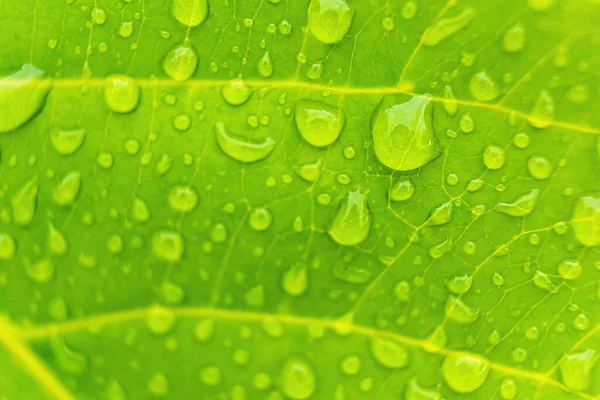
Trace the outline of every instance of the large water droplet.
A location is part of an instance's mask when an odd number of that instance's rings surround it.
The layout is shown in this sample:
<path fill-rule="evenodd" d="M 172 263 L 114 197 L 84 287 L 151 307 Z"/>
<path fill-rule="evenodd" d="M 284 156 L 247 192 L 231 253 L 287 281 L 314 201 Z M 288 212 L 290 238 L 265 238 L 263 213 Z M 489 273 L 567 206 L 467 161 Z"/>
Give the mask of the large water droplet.
<path fill-rule="evenodd" d="M 353 19 L 354 13 L 344 0 L 311 0 L 308 10 L 308 14 L 307 19 L 308 23 L 308 27 L 312 34 L 320 41 L 324 43 L 331 44 L 341 41 L 348 31 Z"/>
<path fill-rule="evenodd" d="M 315 373 L 311 365 L 303 359 L 298 357 L 292 357 L 285 361 L 281 369 L 281 378 L 282 390 L 287 397 L 296 400 L 301 400 L 310 398 L 315 392 L 317 384 Z"/>
<path fill-rule="evenodd" d="M 599 359 L 600 358 L 595 350 L 587 349 L 579 352 L 566 355 L 560 365 L 560 371 L 563 383 L 570 389 L 576 391 L 583 391 L 589 388 L 592 381 L 592 373 Z"/>
<path fill-rule="evenodd" d="M 498 87 L 493 79 L 484 71 L 482 71 L 472 76 L 469 83 L 469 88 L 474 98 L 480 101 L 489 101 L 493 100 L 498 97 L 499 93 Z"/>
<path fill-rule="evenodd" d="M 518 52 L 522 50 L 525 45 L 526 33 L 524 25 L 522 23 L 518 22 L 510 28 L 504 33 L 503 40 L 503 50 L 509 52 Z"/>
<path fill-rule="evenodd" d="M 247 139 L 229 133 L 226 129 L 224 124 L 218 121 L 214 126 L 216 136 L 219 146 L 224 153 L 236 160 L 248 163 L 262 160 L 269 156 L 276 146 L 276 142 L 272 139 L 268 137 L 261 142 L 253 142 Z"/>
<path fill-rule="evenodd" d="M 272 76 L 273 72 L 273 64 L 272 59 L 268 51 L 264 51 L 266 52 L 262 56 L 257 63 L 257 68 L 260 75 L 266 78 L 268 78 Z"/>
<path fill-rule="evenodd" d="M 154 234 L 152 238 L 152 249 L 157 256 L 165 260 L 173 262 L 180 259 L 184 251 L 184 243 L 183 239 L 179 233 L 174 231 L 159 231 Z"/>
<path fill-rule="evenodd" d="M 188 39 L 172 48 L 163 60 L 163 69 L 171 78 L 177 81 L 183 81 L 189 79 L 194 73 L 198 65 L 198 56 L 195 50 L 191 45 Z"/>
<path fill-rule="evenodd" d="M 207 0 L 173 0 L 171 9 L 173 15 L 178 21 L 184 25 L 193 27 L 200 25 L 206 18 L 208 14 L 208 4 Z"/>
<path fill-rule="evenodd" d="M 505 162 L 505 150 L 501 147 L 497 145 L 493 144 L 488 144 L 483 153 L 483 163 L 486 168 L 493 170 L 497 170 L 503 167 Z"/>
<path fill-rule="evenodd" d="M 233 79 L 222 86 L 221 93 L 224 99 L 228 104 L 236 106 L 244 104 L 252 95 L 253 91 L 242 79 Z"/>
<path fill-rule="evenodd" d="M 576 199 L 570 222 L 577 240 L 584 246 L 591 247 L 600 245 L 600 192 L 593 192 L 581 196 Z"/>
<path fill-rule="evenodd" d="M 176 211 L 183 212 L 188 212 L 193 210 L 197 206 L 198 202 L 198 195 L 196 191 L 193 187 L 186 185 L 175 185 L 171 190 L 169 194 L 168 201 L 171 208 Z"/>
<path fill-rule="evenodd" d="M 2 112 L 0 115 L 0 132 L 6 132 L 14 129 L 22 125 L 33 117 L 41 110 L 52 84 L 46 79 L 42 79 L 46 72 L 29 64 L 24 64 L 21 69 L 13 74 L 0 79 L 0 109 Z"/>
<path fill-rule="evenodd" d="M 446 356 L 442 364 L 442 376 L 451 389 L 458 393 L 470 393 L 476 390 L 482 386 L 486 380 L 489 374 L 489 369 L 486 361 L 473 355 L 452 354 Z"/>
<path fill-rule="evenodd" d="M 119 113 L 127 113 L 133 111 L 138 105 L 140 97 L 140 88 L 136 81 L 130 77 L 123 75 L 115 75 L 107 78 L 105 86 L 105 100 L 109 108 L 113 111 Z"/>
<path fill-rule="evenodd" d="M 309 163 L 296 166 L 293 167 L 294 171 L 303 179 L 308 182 L 314 183 L 320 178 L 323 165 L 323 159 L 319 159 L 313 163 Z"/>
<path fill-rule="evenodd" d="M 552 96 L 548 91 L 545 90 L 540 92 L 533 106 L 529 115 L 529 121 L 530 125 L 539 129 L 542 129 L 550 126 L 554 117 L 554 100 Z"/>
<path fill-rule="evenodd" d="M 155 334 L 159 335 L 163 335 L 169 332 L 173 329 L 176 319 L 175 314 L 170 310 L 156 305 L 151 308 L 148 313 L 146 320 L 147 325 L 151 331 Z"/>
<path fill-rule="evenodd" d="M 295 119 L 297 127 L 304 139 L 310 144 L 316 147 L 325 147 L 330 145 L 337 140 L 343 128 L 345 121 L 344 113 L 340 108 L 313 101 L 299 101 L 295 109 Z"/>
<path fill-rule="evenodd" d="M 430 162 L 440 154 L 433 129 L 433 106 L 430 95 L 415 96 L 406 102 L 397 102 L 398 97 L 392 96 L 386 97 L 375 110 L 373 117 L 373 126 L 372 130 L 375 154 L 380 162 L 390 168 L 403 171 L 416 169 Z"/>
<path fill-rule="evenodd" d="M 503 213 L 511 216 L 520 217 L 527 215 L 533 210 L 537 202 L 539 195 L 539 189 L 532 189 L 531 191 L 525 194 L 518 197 L 514 202 L 508 203 L 498 203 L 495 207 L 496 210 Z"/>
<path fill-rule="evenodd" d="M 348 194 L 343 200 L 328 232 L 331 237 L 338 243 L 342 245 L 357 245 L 366 239 L 370 232 L 371 218 L 371 214 L 368 208 L 368 190 L 362 190 L 358 188 L 348 193 Z"/>
<path fill-rule="evenodd" d="M 540 180 L 547 179 L 551 175 L 552 171 L 552 165 L 548 159 L 542 155 L 532 155 L 527 162 L 527 167 L 530 174 L 535 178 Z"/>
<path fill-rule="evenodd" d="M 425 31 L 423 39 L 423 45 L 428 46 L 435 46 L 443 40 L 467 26 L 475 16 L 475 12 L 471 8 L 466 8 L 456 16 L 451 18 L 441 19 Z"/>
<path fill-rule="evenodd" d="M 84 141 L 86 135 L 85 130 L 81 128 L 77 129 L 61 129 L 53 128 L 50 133 L 50 138 L 54 148 L 61 154 L 68 155 L 73 153 L 80 148 Z"/>
<path fill-rule="evenodd" d="M 446 84 L 443 91 L 443 104 L 444 108 L 448 115 L 448 116 L 453 117 L 457 113 L 458 109 L 458 103 L 456 98 L 450 86 Z"/>
<path fill-rule="evenodd" d="M 479 313 L 479 309 L 471 307 L 467 305 L 458 297 L 451 295 L 449 295 L 446 302 L 445 309 L 445 313 L 447 317 L 451 320 L 456 322 L 465 324 L 473 322 L 478 319 Z"/>
<path fill-rule="evenodd" d="M 15 224 L 25 226 L 31 222 L 34 216 L 36 208 L 36 204 L 39 186 L 39 182 L 37 178 L 32 178 L 19 188 L 12 198 L 11 203 L 13 214 L 13 220 Z"/>
<path fill-rule="evenodd" d="M 52 193 L 52 197 L 55 202 L 59 205 L 64 206 L 72 204 L 79 192 L 81 184 L 81 173 L 74 171 L 66 174 L 54 187 Z"/>
<path fill-rule="evenodd" d="M 252 210 L 249 216 L 249 223 L 251 228 L 257 231 L 261 232 L 267 230 L 271 225 L 273 218 L 271 212 L 267 208 L 259 207 Z"/>
<path fill-rule="evenodd" d="M 453 213 L 454 207 L 453 203 L 450 201 L 444 203 L 437 207 L 432 210 L 428 218 L 428 225 L 432 226 L 436 226 L 443 225 L 451 221 L 453 217 Z"/>
<path fill-rule="evenodd" d="M 371 351 L 375 359 L 382 365 L 388 368 L 396 369 L 406 367 L 409 363 L 409 354 L 406 348 L 402 345 L 394 341 L 382 338 L 376 337 L 371 340 Z"/>
<path fill-rule="evenodd" d="M 412 181 L 409 177 L 399 177 L 392 185 L 389 190 L 388 196 L 391 201 L 404 201 L 410 199 L 414 195 L 415 189 L 414 183 Z"/>

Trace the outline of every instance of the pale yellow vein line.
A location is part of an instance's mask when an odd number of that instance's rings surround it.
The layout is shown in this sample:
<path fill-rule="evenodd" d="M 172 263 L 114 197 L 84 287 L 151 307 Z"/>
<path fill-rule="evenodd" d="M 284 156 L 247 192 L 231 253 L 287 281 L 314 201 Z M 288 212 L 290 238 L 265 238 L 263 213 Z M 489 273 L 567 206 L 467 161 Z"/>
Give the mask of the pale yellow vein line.
<path fill-rule="evenodd" d="M 15 357 L 15 358 L 34 379 L 39 382 L 42 386 L 50 395 L 58 400 L 75 400 L 75 398 L 68 390 L 24 343 L 19 336 L 19 330 L 12 325 L 9 321 L 0 316 L 0 344 L 11 354 Z"/>
<path fill-rule="evenodd" d="M 377 337 L 389 339 L 410 347 L 418 348 L 430 353 L 446 356 L 451 355 L 476 357 L 486 362 L 489 368 L 500 372 L 506 375 L 526 378 L 537 382 L 541 384 L 550 385 L 588 400 L 593 400 L 594 397 L 585 393 L 574 391 L 543 373 L 523 370 L 494 362 L 475 353 L 453 350 L 439 346 L 427 340 L 413 338 L 391 332 L 382 331 L 378 329 L 354 323 L 346 319 L 327 320 L 311 317 L 306 317 L 283 314 L 277 314 L 249 311 L 231 310 L 208 307 L 171 308 L 159 308 L 165 312 L 170 312 L 179 317 L 210 317 L 225 320 L 251 322 L 258 322 L 274 319 L 286 324 L 306 327 L 311 326 L 318 326 L 346 333 L 354 333 L 369 337 Z M 157 311 L 155 307 L 105 313 L 64 322 L 30 327 L 22 327 L 18 331 L 19 336 L 25 340 L 41 340 L 51 336 L 68 334 L 83 330 L 102 327 L 104 325 L 121 323 L 144 318 Z"/>

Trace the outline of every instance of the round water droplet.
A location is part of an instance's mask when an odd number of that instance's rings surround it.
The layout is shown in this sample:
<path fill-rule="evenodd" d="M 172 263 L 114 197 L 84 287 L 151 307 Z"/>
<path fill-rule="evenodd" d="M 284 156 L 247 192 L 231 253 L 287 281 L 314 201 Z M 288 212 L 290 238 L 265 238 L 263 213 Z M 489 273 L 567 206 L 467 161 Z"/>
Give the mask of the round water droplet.
<path fill-rule="evenodd" d="M 252 95 L 253 91 L 243 80 L 239 79 L 235 79 L 228 82 L 222 87 L 221 92 L 224 99 L 228 104 L 236 106 L 244 104 Z"/>
<path fill-rule="evenodd" d="M 152 332 L 158 335 L 163 335 L 169 332 L 173 329 L 176 319 L 175 314 L 171 310 L 159 307 L 160 306 L 154 306 L 149 312 L 146 321 L 147 325 Z"/>
<path fill-rule="evenodd" d="M 497 170 L 503 167 L 505 162 L 505 152 L 503 148 L 499 146 L 494 144 L 489 144 L 485 149 L 483 155 L 483 162 L 486 168 L 493 170 Z"/>
<path fill-rule="evenodd" d="M 486 72 L 482 71 L 472 76 L 472 77 L 469 83 L 469 88 L 474 98 L 480 101 L 489 101 L 493 100 L 498 97 L 499 93 L 498 87 L 493 79 Z"/>
<path fill-rule="evenodd" d="M 504 51 L 511 52 L 518 52 L 522 50 L 525 45 L 526 33 L 524 25 L 522 23 L 518 22 L 510 28 L 504 33 L 503 40 L 503 47 Z"/>
<path fill-rule="evenodd" d="M 183 81 L 189 79 L 194 73 L 198 65 L 198 56 L 195 50 L 191 45 L 188 38 L 181 43 L 172 48 L 165 57 L 162 65 L 165 72 L 173 79 L 177 81 Z"/>
<path fill-rule="evenodd" d="M 368 208 L 368 190 L 362 191 L 359 187 L 353 191 L 349 192 L 343 200 L 337 213 L 328 231 L 329 235 L 339 244 L 349 246 L 358 244 L 365 240 L 369 235 L 371 223 L 371 214 Z"/>
<path fill-rule="evenodd" d="M 579 242 L 585 246 L 592 247 L 600 245 L 600 192 L 594 192 L 585 194 L 576 199 L 570 222 L 576 237 Z"/>
<path fill-rule="evenodd" d="M 86 136 L 85 130 L 83 128 L 77 129 L 61 129 L 53 128 L 50 133 L 50 138 L 54 148 L 61 154 L 66 155 L 72 154 L 80 148 L 83 143 Z"/>
<path fill-rule="evenodd" d="M 528 159 L 527 164 L 528 170 L 533 177 L 540 180 L 547 179 L 551 175 L 552 171 L 552 166 L 549 160 L 545 157 L 541 155 L 533 155 Z"/>
<path fill-rule="evenodd" d="M 184 240 L 178 232 L 170 231 L 159 231 L 154 234 L 152 238 L 152 248 L 156 256 L 165 260 L 173 262 L 180 260 L 181 257 L 184 251 Z"/>
<path fill-rule="evenodd" d="M 409 177 L 399 177 L 392 185 L 389 190 L 388 196 L 391 201 L 404 201 L 410 199 L 414 195 L 415 189 L 414 183 L 412 181 Z"/>
<path fill-rule="evenodd" d="M 281 369 L 281 377 L 282 391 L 288 398 L 296 400 L 301 400 L 310 398 L 316 390 L 317 382 L 314 370 L 308 362 L 298 357 L 294 357 L 286 360 Z"/>
<path fill-rule="evenodd" d="M 106 12 L 102 9 L 96 7 L 92 9 L 91 16 L 93 23 L 97 25 L 102 25 L 106 22 L 107 18 Z"/>
<path fill-rule="evenodd" d="M 388 368 L 396 369 L 406 367 L 409 363 L 409 353 L 405 347 L 397 342 L 382 338 L 374 337 L 371 341 L 371 351 L 375 359 L 382 365 Z"/>
<path fill-rule="evenodd" d="M 295 110 L 295 117 L 296 125 L 302 136 L 310 145 L 317 147 L 325 147 L 330 145 L 337 140 L 342 130 L 345 123 L 345 117 L 341 108 L 335 107 L 318 102 L 301 100 L 297 104 Z"/>
<path fill-rule="evenodd" d="M 249 218 L 249 222 L 250 226 L 253 230 L 260 231 L 264 231 L 268 229 L 271 225 L 273 217 L 270 211 L 266 208 L 260 207 L 261 208 L 256 208 L 251 211 Z"/>
<path fill-rule="evenodd" d="M 197 206 L 198 202 L 198 195 L 196 191 L 193 187 L 185 185 L 175 185 L 171 190 L 169 194 L 168 201 L 171 208 L 176 211 L 183 212 L 188 212 L 193 210 Z"/>
<path fill-rule="evenodd" d="M 208 4 L 207 0 L 173 0 L 171 9 L 173 15 L 178 21 L 184 25 L 192 27 L 200 25 L 206 18 L 208 14 Z"/>
<path fill-rule="evenodd" d="M 208 386 L 218 386 L 221 382 L 222 376 L 220 368 L 216 366 L 207 366 L 202 368 L 200 372 L 200 378 L 203 383 Z"/>
<path fill-rule="evenodd" d="M 500 394 L 503 400 L 510 400 L 514 399 L 517 394 L 517 387 L 516 383 L 513 379 L 507 378 L 502 381 L 500 389 Z"/>
<path fill-rule="evenodd" d="M 159 373 L 154 373 L 151 377 L 148 383 L 148 389 L 150 393 L 156 396 L 166 396 L 169 391 L 169 382 L 167 377 L 163 374 Z"/>
<path fill-rule="evenodd" d="M 557 268 L 559 275 L 566 279 L 570 280 L 577 279 L 581 274 L 582 270 L 582 266 L 580 261 L 575 259 L 564 259 L 559 263 Z"/>
<path fill-rule="evenodd" d="M 344 0 L 311 0 L 308 9 L 308 14 L 307 19 L 308 27 L 312 34 L 320 41 L 327 44 L 333 44 L 342 40 L 348 31 L 353 19 L 354 13 Z"/>
<path fill-rule="evenodd" d="M 442 375 L 445 381 L 451 389 L 458 393 L 470 393 L 476 390 L 482 386 L 486 380 L 489 374 L 489 369 L 486 361 L 473 355 L 449 354 L 444 360 L 442 364 Z"/>
<path fill-rule="evenodd" d="M 109 108 L 113 111 L 119 113 L 127 113 L 133 111 L 138 105 L 140 97 L 140 88 L 134 79 L 124 75 L 114 75 L 107 78 L 105 86 L 105 100 Z"/>

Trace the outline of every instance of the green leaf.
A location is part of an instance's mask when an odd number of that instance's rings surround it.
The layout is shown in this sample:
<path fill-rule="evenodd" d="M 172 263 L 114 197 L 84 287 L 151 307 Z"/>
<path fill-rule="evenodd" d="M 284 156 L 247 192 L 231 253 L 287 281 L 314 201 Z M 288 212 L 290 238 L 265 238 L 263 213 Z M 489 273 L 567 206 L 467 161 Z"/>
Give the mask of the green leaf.
<path fill-rule="evenodd" d="M 5 0 L 0 1 L 0 314 L 0 398 L 9 400 L 244 399 L 597 399 L 600 395 L 600 92 L 600 3 L 596 0 L 367 0 L 123 0 L 67 1 Z"/>

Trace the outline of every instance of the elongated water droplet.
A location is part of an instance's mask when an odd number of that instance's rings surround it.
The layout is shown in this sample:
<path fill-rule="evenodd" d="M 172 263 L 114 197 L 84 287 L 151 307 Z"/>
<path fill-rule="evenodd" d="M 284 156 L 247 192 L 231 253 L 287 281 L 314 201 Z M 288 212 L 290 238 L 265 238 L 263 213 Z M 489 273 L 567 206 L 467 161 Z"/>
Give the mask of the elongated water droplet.
<path fill-rule="evenodd" d="M 263 55 L 259 60 L 257 64 L 257 68 L 260 75 L 266 78 L 272 77 L 273 73 L 273 64 L 272 59 L 268 51 L 266 51 Z"/>
<path fill-rule="evenodd" d="M 288 398 L 296 400 L 301 400 L 310 398 L 314 393 L 316 391 L 317 381 L 313 367 L 308 362 L 301 358 L 297 357 L 287 358 L 281 369 L 281 377 L 282 391 Z"/>
<path fill-rule="evenodd" d="M 375 359 L 382 365 L 388 368 L 396 369 L 405 367 L 410 363 L 409 354 L 406 348 L 402 345 L 395 341 L 377 337 L 374 337 L 371 341 L 371 351 Z"/>
<path fill-rule="evenodd" d="M 524 25 L 520 21 L 510 28 L 504 33 L 503 40 L 503 50 L 509 52 L 518 52 L 522 50 L 525 45 L 526 33 Z"/>
<path fill-rule="evenodd" d="M 423 45 L 428 46 L 434 46 L 455 33 L 467 26 L 475 16 L 475 12 L 471 8 L 466 8 L 456 16 L 451 18 L 441 19 L 426 30 L 424 34 Z"/>
<path fill-rule="evenodd" d="M 268 137 L 261 142 L 254 142 L 244 138 L 229 133 L 226 129 L 224 123 L 218 122 L 214 124 L 214 129 L 219 146 L 224 153 L 236 160 L 247 163 L 259 161 L 268 157 L 275 148 L 276 143 L 272 138 Z"/>
<path fill-rule="evenodd" d="M 319 159 L 313 163 L 309 163 L 296 166 L 293 167 L 294 171 L 303 179 L 308 182 L 314 183 L 320 178 L 323 165 L 323 159 Z"/>
<path fill-rule="evenodd" d="M 221 93 L 224 99 L 228 104 L 236 106 L 244 104 L 252 95 L 253 91 L 242 79 L 233 79 L 222 86 Z"/>
<path fill-rule="evenodd" d="M 443 105 L 445 110 L 449 117 L 453 117 L 457 113 L 458 109 L 458 103 L 456 98 L 450 86 L 446 84 L 443 91 L 443 100 L 444 98 Z"/>
<path fill-rule="evenodd" d="M 533 285 L 541 289 L 549 292 L 553 292 L 555 290 L 555 286 L 549 276 L 541 271 L 536 271 L 532 279 Z"/>
<path fill-rule="evenodd" d="M 194 73 L 198 65 L 198 55 L 195 49 L 191 45 L 188 38 L 181 43 L 173 47 L 165 57 L 162 64 L 165 72 L 173 79 L 177 81 L 184 81 L 190 78 Z"/>
<path fill-rule="evenodd" d="M 282 282 L 282 286 L 286 293 L 291 296 L 299 296 L 305 293 L 308 287 L 308 276 L 306 264 L 302 263 L 294 265 L 284 272 Z"/>
<path fill-rule="evenodd" d="M 567 355 L 562 361 L 560 365 L 560 372 L 563 383 L 570 389 L 576 391 L 584 391 L 588 389 L 592 381 L 593 375 L 592 373 L 600 358 L 596 351 L 591 349 L 588 349 Z"/>
<path fill-rule="evenodd" d="M 592 192 L 581 196 L 576 199 L 570 222 L 577 240 L 583 245 L 588 247 L 592 247 L 600 245 L 600 192 Z"/>
<path fill-rule="evenodd" d="M 533 210 L 537 202 L 539 195 L 539 189 L 532 189 L 531 191 L 525 194 L 518 197 L 514 202 L 508 203 L 498 203 L 495 207 L 496 210 L 503 213 L 511 216 L 520 217 L 527 215 Z"/>
<path fill-rule="evenodd" d="M 206 18 L 208 14 L 208 4 L 207 0 L 173 0 L 171 9 L 173 15 L 178 21 L 184 25 L 192 27 L 200 25 Z"/>
<path fill-rule="evenodd" d="M 404 201 L 410 199 L 414 195 L 415 189 L 414 183 L 412 181 L 409 177 L 399 177 L 392 186 L 389 190 L 388 196 L 391 201 Z"/>
<path fill-rule="evenodd" d="M 36 115 L 42 108 L 51 86 L 50 80 L 44 79 L 45 73 L 43 70 L 37 68 L 30 64 L 24 64 L 20 70 L 11 75 L 0 78 L 0 109 L 2 112 L 0 115 L 0 132 L 6 132 L 14 129 L 24 124 Z"/>
<path fill-rule="evenodd" d="M 105 100 L 109 108 L 113 111 L 119 113 L 127 113 L 133 111 L 138 105 L 140 97 L 140 88 L 136 81 L 132 78 L 124 75 L 115 75 L 107 78 L 105 86 Z"/>
<path fill-rule="evenodd" d="M 183 254 L 184 250 L 184 243 L 183 239 L 179 233 L 174 231 L 157 231 L 152 238 L 152 248 L 154 252 L 158 257 L 168 261 L 174 262 L 179 260 Z"/>
<path fill-rule="evenodd" d="M 416 378 L 411 378 L 407 385 L 404 397 L 404 400 L 442 400 L 441 394 L 436 391 L 432 389 L 427 389 L 419 385 Z"/>
<path fill-rule="evenodd" d="M 16 191 L 11 201 L 11 204 L 13 212 L 13 220 L 15 224 L 23 226 L 29 225 L 33 218 L 35 213 L 39 186 L 39 182 L 37 178 L 32 178 Z"/>
<path fill-rule="evenodd" d="M 68 244 L 66 239 L 63 233 L 59 230 L 51 223 L 49 223 L 49 230 L 48 243 L 49 249 L 52 253 L 62 255 L 66 253 L 68 249 Z"/>
<path fill-rule="evenodd" d="M 447 237 L 444 241 L 435 246 L 434 246 L 429 249 L 429 255 L 433 258 L 440 258 L 446 253 L 451 250 L 453 243 L 453 238 L 451 237 Z"/>
<path fill-rule="evenodd" d="M 295 110 L 295 117 L 296 125 L 302 136 L 310 145 L 317 147 L 325 147 L 330 145 L 337 140 L 342 130 L 345 123 L 345 117 L 343 112 L 340 108 L 313 101 L 306 101 L 302 100 L 297 103 Z"/>
<path fill-rule="evenodd" d="M 499 93 L 498 87 L 493 79 L 484 71 L 482 71 L 472 76 L 469 83 L 469 88 L 474 98 L 480 101 L 489 101 L 493 100 L 498 97 Z"/>
<path fill-rule="evenodd" d="M 348 193 L 348 194 L 343 200 L 328 232 L 331 237 L 339 244 L 349 246 L 358 244 L 365 240 L 369 234 L 371 222 L 371 214 L 368 208 L 368 197 L 369 191 L 358 188 Z"/>
<path fill-rule="evenodd" d="M 50 345 L 57 363 L 62 369 L 70 373 L 79 375 L 86 371 L 88 364 L 87 358 L 82 354 L 71 349 L 66 343 L 62 336 L 52 336 L 50 340 Z"/>
<path fill-rule="evenodd" d="M 150 212 L 148 207 L 145 201 L 139 197 L 135 197 L 132 202 L 131 213 L 132 217 L 136 222 L 143 223 L 149 220 L 150 216 Z"/>
<path fill-rule="evenodd" d="M 339 262 L 334 265 L 333 272 L 334 276 L 342 281 L 355 284 L 359 284 L 364 283 L 370 280 L 373 274 L 368 270 L 360 266 L 353 263 L 347 263 Z"/>
<path fill-rule="evenodd" d="M 13 258 L 15 254 L 16 250 L 16 243 L 13 237 L 9 233 L 5 232 L 0 232 L 0 260 L 9 260 Z"/>
<path fill-rule="evenodd" d="M 336 43 L 342 40 L 348 31 L 353 20 L 354 12 L 344 0 L 311 0 L 308 10 L 308 14 L 307 19 L 308 23 L 308 27 L 312 34 L 320 41 L 324 43 L 331 44 Z"/>
<path fill-rule="evenodd" d="M 52 197 L 55 202 L 59 205 L 64 206 L 72 204 L 75 199 L 78 195 L 81 184 L 81 174 L 77 171 L 66 173 L 66 175 L 54 186 L 52 193 Z"/>
<path fill-rule="evenodd" d="M 446 224 L 452 220 L 453 214 L 454 206 L 452 202 L 446 202 L 435 208 L 431 212 L 428 218 L 428 225 L 433 226 L 437 226 Z"/>
<path fill-rule="evenodd" d="M 61 129 L 53 128 L 50 133 L 50 138 L 54 148 L 61 154 L 66 155 L 72 154 L 80 148 L 84 141 L 86 134 L 83 128 L 67 130 L 69 129 Z"/>
<path fill-rule="evenodd" d="M 373 114 L 373 127 L 372 131 L 374 144 L 374 150 L 378 160 L 387 167 L 397 170 L 412 170 L 423 166 L 439 156 L 440 152 L 438 148 L 433 127 L 433 107 L 430 94 L 411 98 L 404 102 L 399 102 L 397 96 L 391 96 L 384 98 Z"/>
<path fill-rule="evenodd" d="M 545 128 L 551 125 L 552 121 L 554 117 L 554 100 L 552 96 L 549 91 L 543 90 L 538 96 L 531 110 L 529 117 L 529 121 L 530 125 L 536 128 L 541 129 Z"/>
<path fill-rule="evenodd" d="M 479 309 L 471 307 L 467 305 L 459 298 L 453 295 L 449 295 L 446 302 L 445 309 L 446 316 L 451 320 L 460 323 L 465 324 L 473 322 L 479 317 Z"/>
<path fill-rule="evenodd" d="M 448 354 L 442 364 L 442 375 L 445 381 L 451 389 L 458 393 L 470 393 L 481 387 L 485 382 L 489 374 L 489 368 L 486 361 L 473 355 Z"/>

